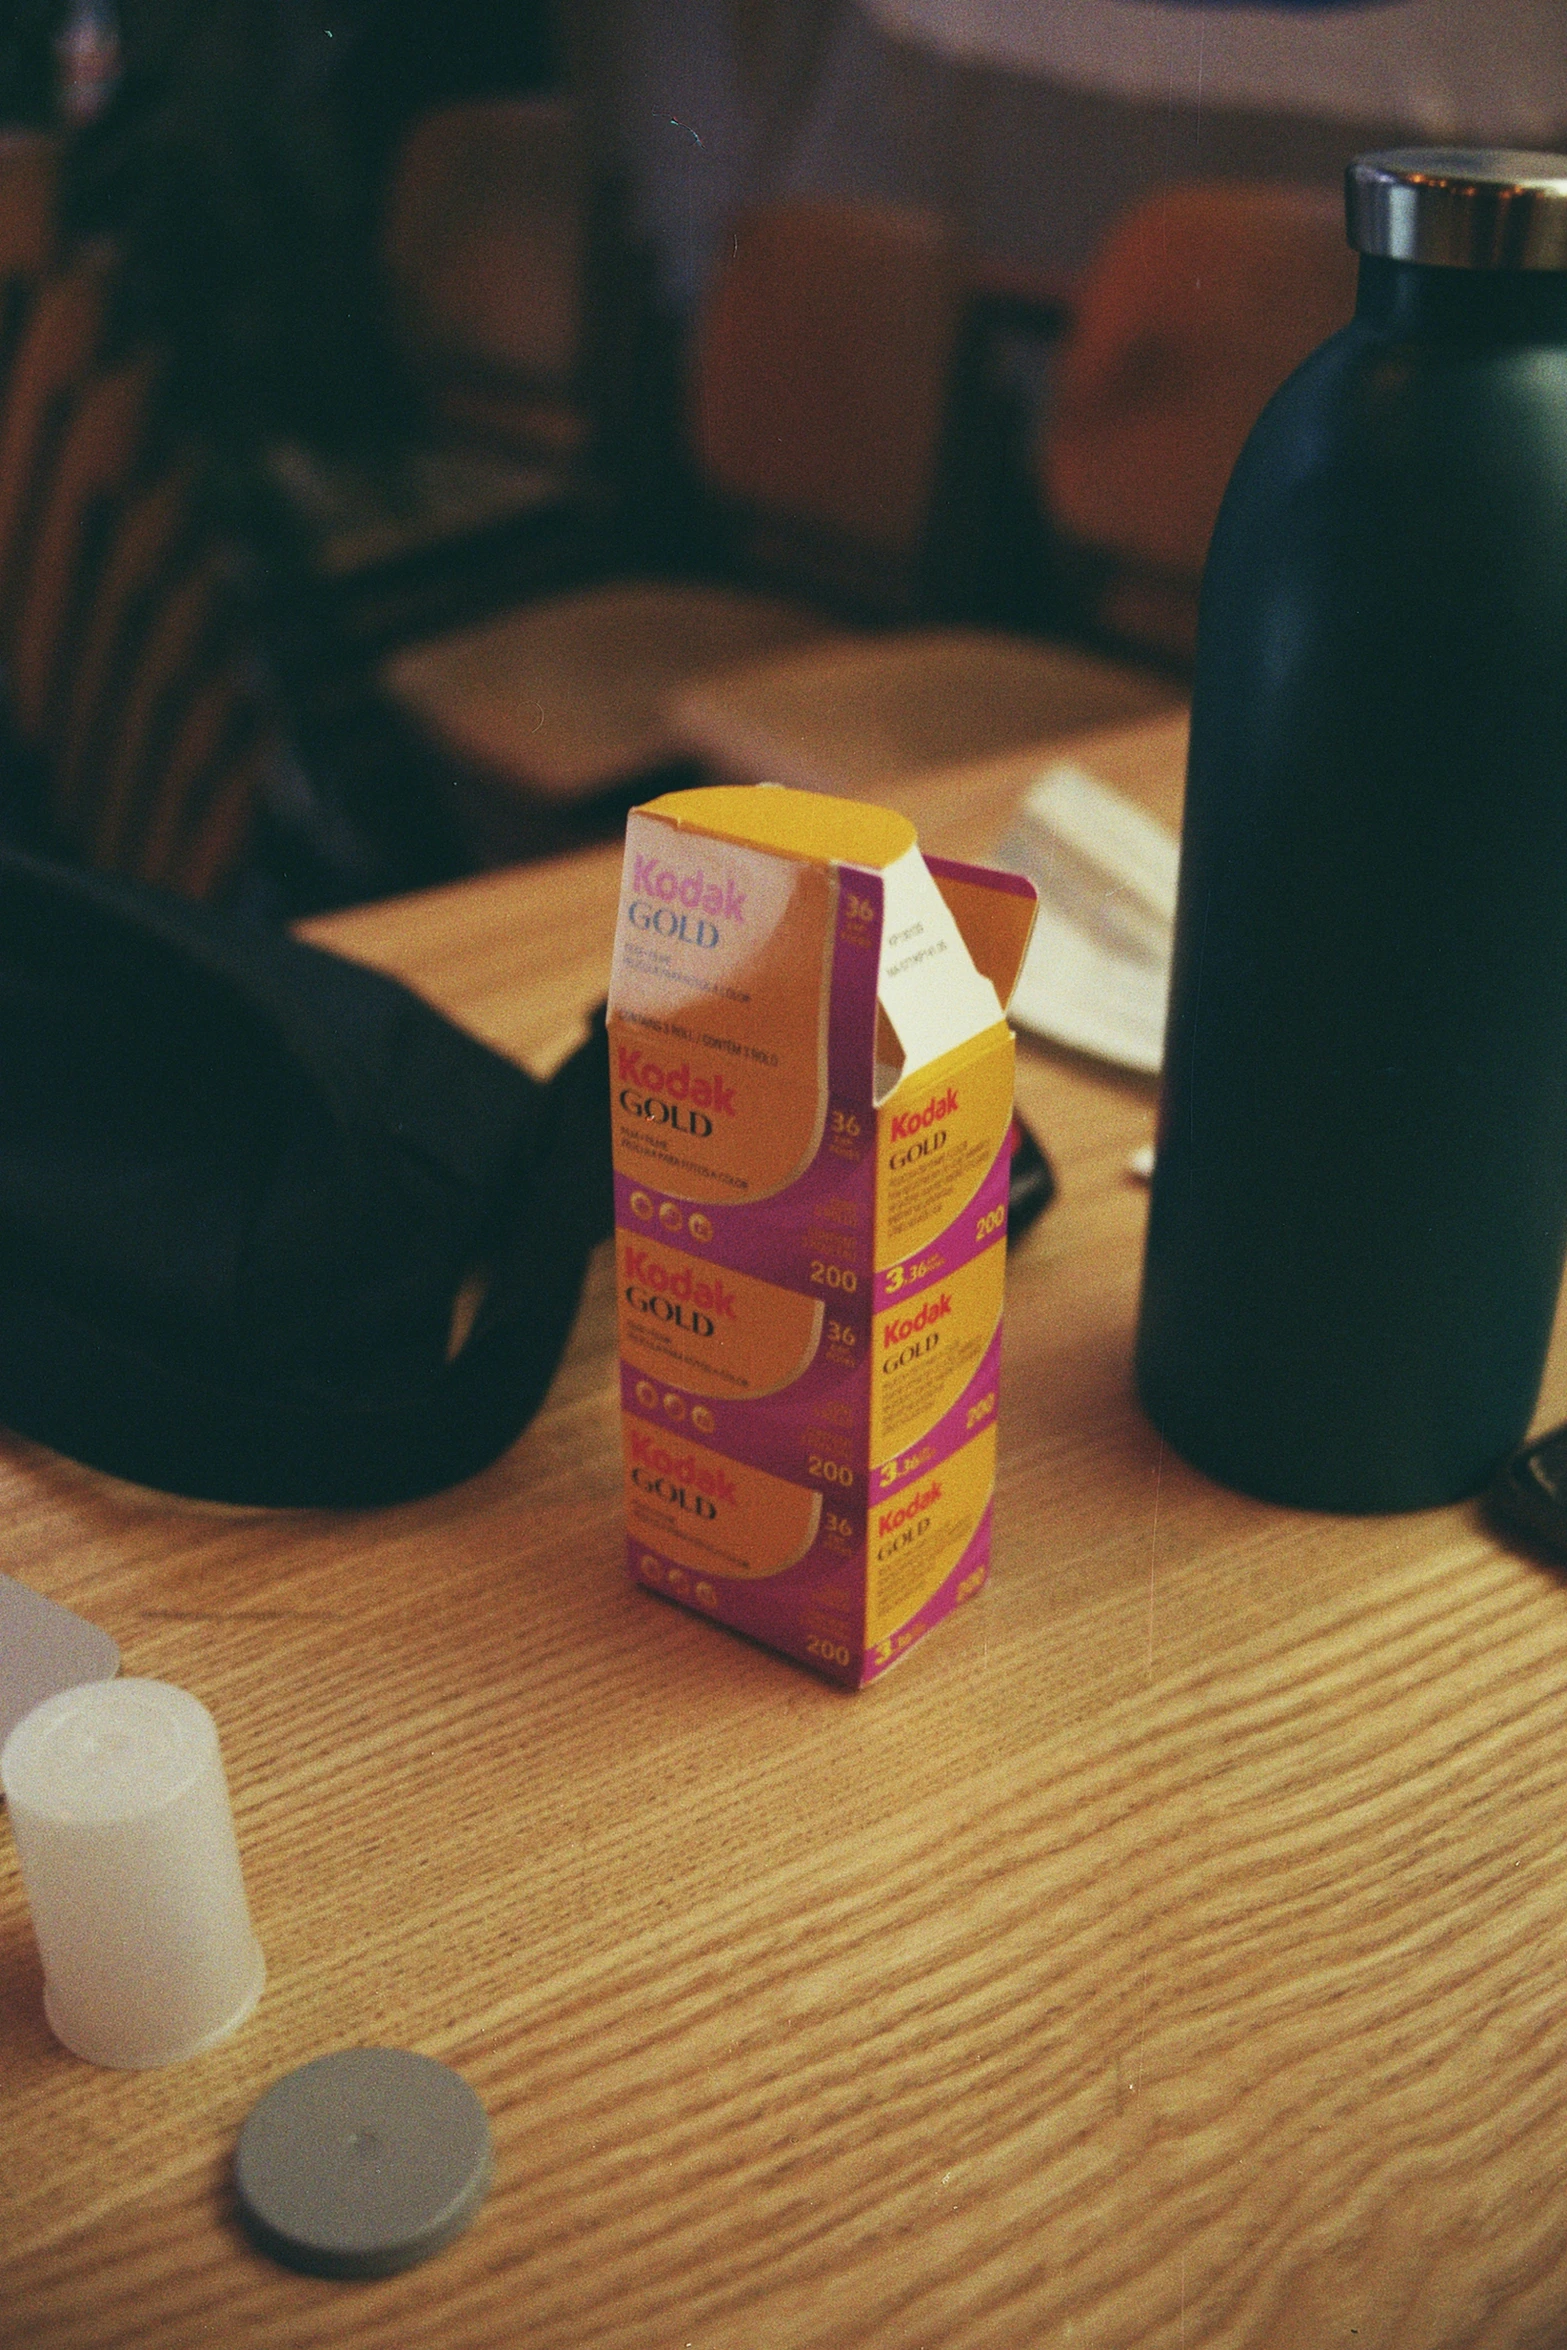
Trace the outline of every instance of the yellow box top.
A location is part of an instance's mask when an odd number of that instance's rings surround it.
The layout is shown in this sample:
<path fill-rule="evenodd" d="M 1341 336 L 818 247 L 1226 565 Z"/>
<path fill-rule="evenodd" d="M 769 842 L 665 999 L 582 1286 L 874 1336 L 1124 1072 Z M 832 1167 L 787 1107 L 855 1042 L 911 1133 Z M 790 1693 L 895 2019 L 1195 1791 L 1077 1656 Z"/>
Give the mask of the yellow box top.
<path fill-rule="evenodd" d="M 911 821 L 891 808 L 772 785 L 718 785 L 665 794 L 643 805 L 641 812 L 737 844 L 823 864 L 844 862 L 882 870 L 917 844 L 917 834 Z"/>

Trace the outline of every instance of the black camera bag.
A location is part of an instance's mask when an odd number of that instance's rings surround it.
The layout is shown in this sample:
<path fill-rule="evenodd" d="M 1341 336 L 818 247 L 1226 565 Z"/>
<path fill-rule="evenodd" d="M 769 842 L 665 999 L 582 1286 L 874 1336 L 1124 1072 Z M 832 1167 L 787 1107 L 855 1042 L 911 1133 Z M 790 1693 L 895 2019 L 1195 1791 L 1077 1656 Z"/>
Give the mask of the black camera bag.
<path fill-rule="evenodd" d="M 476 1472 L 512 1442 L 542 1401 L 571 1328 L 588 1253 L 612 1228 L 607 1059 L 601 1022 L 549 1083 L 538 1083 L 394 980 L 244 919 L 0 847 L 0 1423 L 82 1461 L 146 1484 L 212 1500 L 285 1506 L 382 1504 L 429 1492 Z M 467 1332 L 461 1301 L 481 1288 L 482 1300 Z"/>

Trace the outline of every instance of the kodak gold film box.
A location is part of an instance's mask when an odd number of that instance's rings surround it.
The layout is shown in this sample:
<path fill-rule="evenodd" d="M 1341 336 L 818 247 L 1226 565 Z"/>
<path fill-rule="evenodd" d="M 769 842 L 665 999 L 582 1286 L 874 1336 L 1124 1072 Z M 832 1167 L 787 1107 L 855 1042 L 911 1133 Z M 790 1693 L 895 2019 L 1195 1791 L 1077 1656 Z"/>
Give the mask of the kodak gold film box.
<path fill-rule="evenodd" d="M 911 823 L 885 809 L 762 785 L 672 793 L 630 816 L 609 1001 L 619 1334 L 629 1570 L 638 1581 L 855 1687 L 874 1677 L 988 1576 L 1013 1086 L 1013 1042 L 1003 1014 L 1033 924 L 1034 888 L 1022 877 L 921 856 Z"/>

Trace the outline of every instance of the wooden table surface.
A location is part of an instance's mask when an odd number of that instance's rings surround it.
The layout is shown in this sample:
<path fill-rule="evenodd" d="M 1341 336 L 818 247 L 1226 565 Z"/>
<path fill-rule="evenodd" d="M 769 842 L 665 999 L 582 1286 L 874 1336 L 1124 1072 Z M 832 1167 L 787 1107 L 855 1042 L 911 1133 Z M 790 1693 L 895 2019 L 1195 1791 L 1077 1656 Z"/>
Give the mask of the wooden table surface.
<path fill-rule="evenodd" d="M 1129 1400 L 1128 1366 L 1145 1201 L 1124 1160 L 1152 1132 L 1152 1088 L 1025 1042 L 1019 1098 L 1056 1156 L 1063 1194 L 1011 1263 L 994 1581 L 873 1690 L 852 1697 L 630 1585 L 623 1576 L 608 1252 L 596 1259 L 575 1339 L 544 1414 L 505 1459 L 459 1491 L 383 1513 L 274 1515 L 174 1504 L 11 1441 L 1 1451 L 7 1569 L 106 1626 L 130 1670 L 190 1687 L 218 1716 L 269 1986 L 257 2015 L 224 2046 L 165 2073 L 97 2071 L 52 2042 L 11 1839 L 0 1835 L 0 2330 L 5 2350 L 291 2350 L 367 2343 L 405 2350 L 1196 2350 L 1197 2345 L 1513 2350 L 1567 2342 L 1566 1590 L 1488 1534 L 1474 1505 L 1390 1520 L 1335 1521 L 1234 1498 L 1168 1453 Z M 470 2234 L 405 2277 L 346 2286 L 292 2276 L 251 2252 L 232 2220 L 228 2165 L 240 2121 L 277 2074 L 331 2048 L 399 2043 L 455 2063 L 489 2107 L 498 2176 Z M 315 924 L 314 934 L 407 975 L 482 1033 L 542 1065 L 566 1046 L 607 971 L 617 858 L 607 850 Z M 930 845 L 983 849 L 1031 762 L 907 787 Z M 1097 770 L 1174 816 L 1181 732 L 1167 723 L 1095 746 Z M 1567 1410 L 1567 1349 L 1557 1342 L 1542 1418 Z"/>

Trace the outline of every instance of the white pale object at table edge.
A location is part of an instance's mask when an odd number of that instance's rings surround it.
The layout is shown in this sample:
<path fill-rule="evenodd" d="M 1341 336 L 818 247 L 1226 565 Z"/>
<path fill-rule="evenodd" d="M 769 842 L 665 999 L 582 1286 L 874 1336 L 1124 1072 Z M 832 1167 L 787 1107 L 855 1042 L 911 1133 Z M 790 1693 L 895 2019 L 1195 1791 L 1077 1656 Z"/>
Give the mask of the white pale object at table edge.
<path fill-rule="evenodd" d="M 251 2013 L 265 1984 L 264 1960 L 250 1921 L 216 1727 L 200 1700 L 163 1682 L 129 1677 L 65 1690 L 31 1709 L 0 1749 L 0 1771 L 45 1974 L 45 2008 L 52 2030 L 72 2052 L 98 2064 L 138 2070 L 181 2060 L 221 2040 Z"/>
<path fill-rule="evenodd" d="M 1039 889 L 1039 907 L 1030 946 L 1009 1008 L 1016 1025 L 1099 1058 L 1149 1075 L 1159 1072 L 1168 998 L 1179 853 L 1177 836 L 1132 802 L 1069 761 L 1046 768 L 1030 789 L 996 855 L 998 863 L 1026 873 Z"/>
<path fill-rule="evenodd" d="M 870 16 L 893 38 L 958 60 L 1111 96 L 1173 107 L 1230 107 L 1361 125 L 1376 123 L 1412 142 L 1557 146 L 1567 104 L 1560 0 L 1507 0 L 1503 41 L 1494 0 L 1390 0 L 1377 7 L 1342 3 L 1308 8 L 1172 6 L 1165 0 L 927 0 L 865 0 Z"/>

